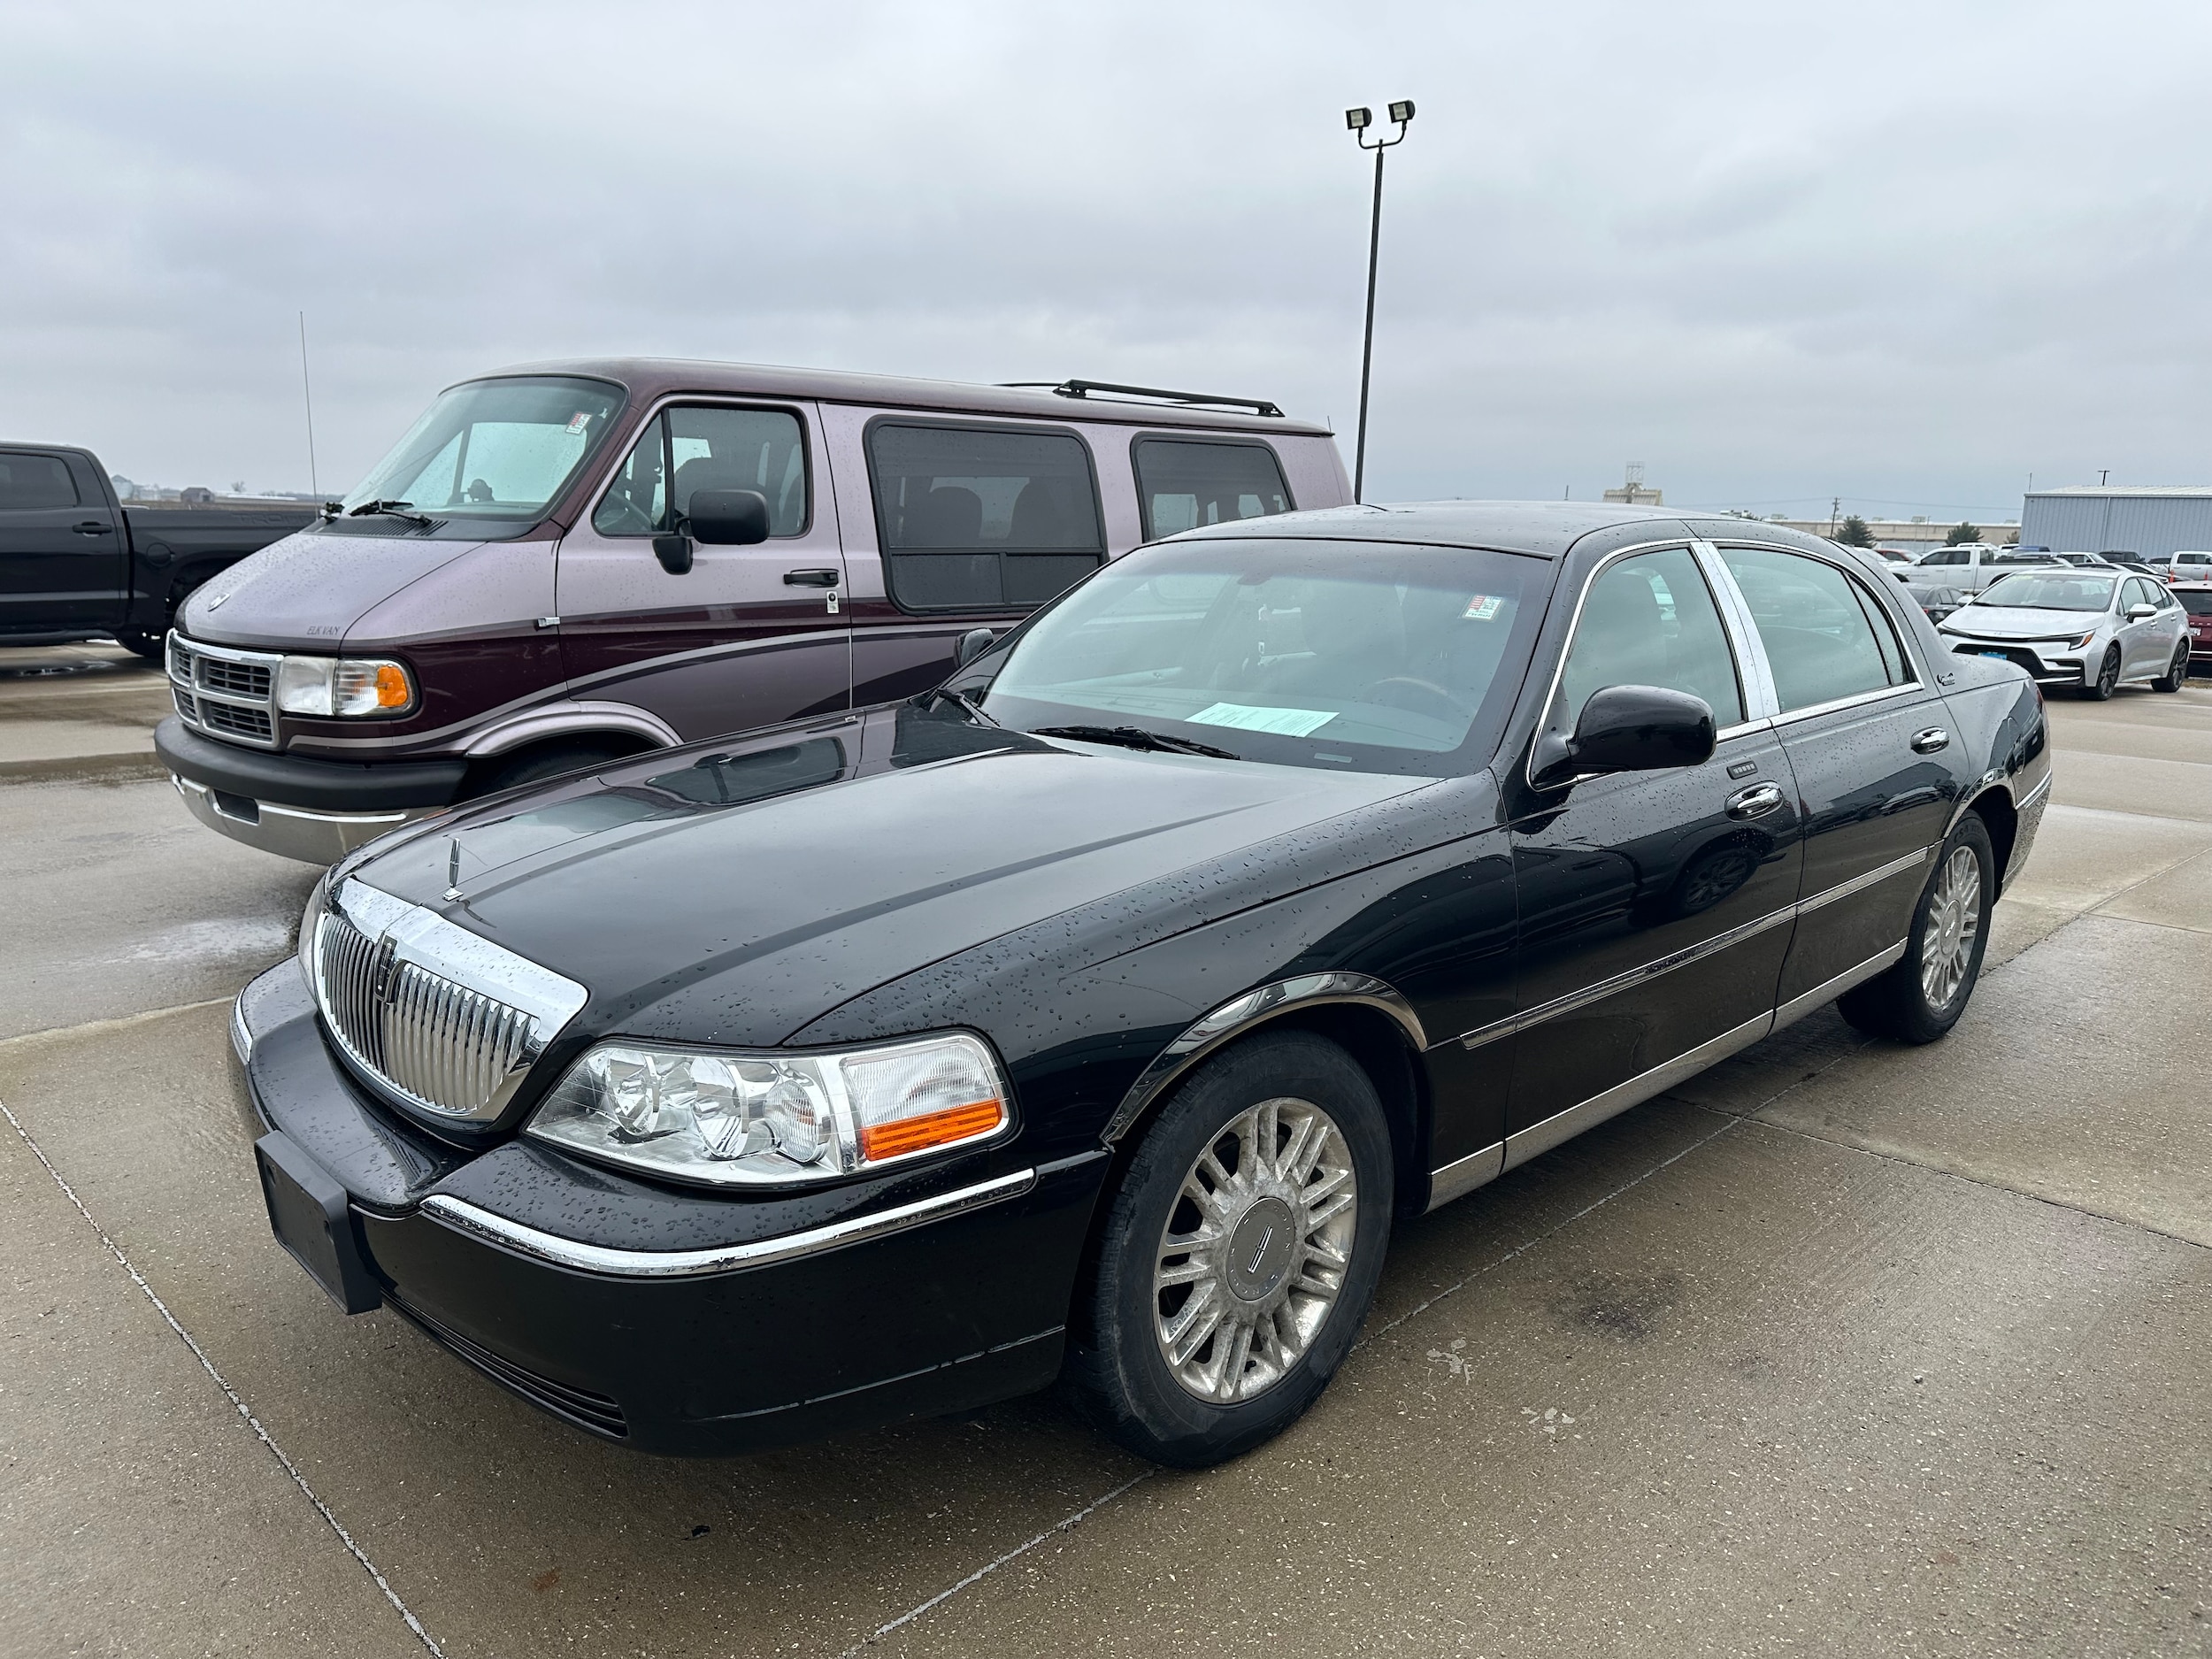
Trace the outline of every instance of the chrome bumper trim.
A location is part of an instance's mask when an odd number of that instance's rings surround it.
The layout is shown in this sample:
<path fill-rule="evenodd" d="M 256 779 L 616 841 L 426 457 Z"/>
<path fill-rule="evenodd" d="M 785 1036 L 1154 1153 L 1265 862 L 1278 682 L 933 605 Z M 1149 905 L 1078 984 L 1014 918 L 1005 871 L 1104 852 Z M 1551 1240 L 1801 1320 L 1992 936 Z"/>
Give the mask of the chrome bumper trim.
<path fill-rule="evenodd" d="M 1037 1184 L 1034 1168 L 875 1213 L 769 1240 L 684 1251 L 636 1251 L 598 1246 L 558 1237 L 499 1216 L 456 1197 L 434 1194 L 422 1200 L 420 1212 L 438 1222 L 512 1252 L 566 1269 L 620 1278 L 655 1279 L 692 1277 L 749 1270 L 872 1240 L 1025 1194 Z"/>
<path fill-rule="evenodd" d="M 254 801 L 255 818 L 236 817 L 223 809 L 208 786 L 172 774 L 172 782 L 193 815 L 207 826 L 241 843 L 276 855 L 315 864 L 330 864 L 373 839 L 405 825 L 448 809 L 429 807 L 357 814 L 324 812 Z"/>

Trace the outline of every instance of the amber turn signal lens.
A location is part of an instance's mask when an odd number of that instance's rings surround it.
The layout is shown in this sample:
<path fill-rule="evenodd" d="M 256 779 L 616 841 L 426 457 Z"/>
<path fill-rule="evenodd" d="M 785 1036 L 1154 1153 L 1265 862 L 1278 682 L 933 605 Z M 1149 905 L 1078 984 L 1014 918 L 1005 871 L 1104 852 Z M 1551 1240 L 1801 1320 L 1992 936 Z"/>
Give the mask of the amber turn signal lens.
<path fill-rule="evenodd" d="M 396 664 L 387 664 L 379 666 L 376 672 L 376 688 L 378 706 L 381 708 L 404 708 L 411 701 L 411 693 L 404 671 Z"/>
<path fill-rule="evenodd" d="M 860 1139 L 862 1156 L 872 1163 L 987 1134 L 1000 1126 L 1005 1118 L 1002 1101 L 995 1098 L 862 1128 Z"/>

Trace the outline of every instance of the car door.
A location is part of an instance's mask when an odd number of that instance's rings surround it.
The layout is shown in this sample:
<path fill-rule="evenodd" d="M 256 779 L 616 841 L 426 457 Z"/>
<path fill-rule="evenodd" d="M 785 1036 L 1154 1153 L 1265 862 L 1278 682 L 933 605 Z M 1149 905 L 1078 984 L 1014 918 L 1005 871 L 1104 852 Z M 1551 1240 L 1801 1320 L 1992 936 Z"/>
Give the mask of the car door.
<path fill-rule="evenodd" d="M 844 567 L 832 492 L 818 486 L 820 442 L 811 404 L 747 404 L 678 398 L 657 410 L 596 498 L 591 513 L 561 541 L 556 588 L 563 662 L 572 698 L 641 707 L 689 741 L 845 708 L 850 702 L 850 628 L 843 603 Z M 769 503 L 771 537 L 753 546 L 693 545 L 690 570 L 672 575 L 656 556 L 655 537 L 681 524 L 693 494 L 701 488 L 758 490 Z"/>
<path fill-rule="evenodd" d="M 1718 731 L 1714 755 L 1697 766 L 1586 779 L 1517 807 L 1509 830 L 1520 910 L 1514 1030 L 1517 1033 L 1505 1163 L 1509 1167 L 1763 1033 L 1769 1024 L 1799 885 L 1801 856 L 1794 789 L 1780 744 L 1763 721 L 1716 595 L 1717 563 L 1682 545 L 1615 555 L 1589 574 L 1548 705 L 1546 724 L 1568 733 L 1591 694 L 1607 685 L 1655 685 L 1700 696 L 1713 709 Z"/>
<path fill-rule="evenodd" d="M 0 448 L 0 633 L 64 631 L 119 625 L 127 596 L 125 577 L 126 555 L 115 514 L 91 469 L 76 456 Z"/>
<path fill-rule="evenodd" d="M 2123 677 L 2147 676 L 2163 672 L 2172 655 L 2174 631 L 2170 619 L 2163 613 L 2163 598 L 2152 583 L 2146 579 L 2131 576 L 2127 578 L 2116 600 L 2123 652 Z M 2152 616 L 2131 619 L 2129 612 L 2140 604 L 2152 607 Z"/>
<path fill-rule="evenodd" d="M 1902 947 L 1927 870 L 1962 788 L 1962 749 L 1931 675 L 1903 642 L 1910 637 L 1870 582 L 1843 563 L 1799 549 L 1723 545 L 1718 555 L 1742 602 L 1774 700 L 1774 722 L 1795 781 L 1805 839 L 1802 899 L 1781 977 L 1779 997 L 1786 1017 L 1803 1011 L 1888 965 Z"/>

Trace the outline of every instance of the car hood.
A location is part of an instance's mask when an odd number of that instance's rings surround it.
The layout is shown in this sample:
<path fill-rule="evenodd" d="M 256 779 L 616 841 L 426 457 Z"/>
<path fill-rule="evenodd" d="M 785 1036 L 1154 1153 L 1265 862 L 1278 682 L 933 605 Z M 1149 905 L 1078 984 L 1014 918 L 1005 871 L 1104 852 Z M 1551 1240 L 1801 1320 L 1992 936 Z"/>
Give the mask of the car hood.
<path fill-rule="evenodd" d="M 1335 772 L 1049 741 L 907 707 L 656 755 L 619 768 L 467 808 L 380 847 L 341 872 L 413 902 L 587 986 L 589 1000 L 571 1034 L 627 1033 L 728 1044 L 775 1044 L 841 1002 L 942 958 L 1122 890 L 1191 871 L 1193 885 L 1179 900 L 1198 921 L 1206 878 L 1227 879 L 1244 849 L 1435 784 L 1422 777 Z M 1318 881 L 1335 872 L 1318 859 L 1295 875 Z"/>
<path fill-rule="evenodd" d="M 1969 634 L 1976 637 L 2012 640 L 2053 640 L 2076 637 L 2101 626 L 2108 619 L 2107 613 L 2066 611 L 1974 605 L 1955 612 L 1944 626 L 1948 634 Z"/>
<path fill-rule="evenodd" d="M 333 649 L 365 615 L 420 578 L 470 554 L 483 543 L 473 541 L 425 540 L 398 535 L 333 534 L 303 531 L 273 542 L 218 574 L 195 591 L 179 613 L 178 626 L 192 639 L 246 648 Z"/>

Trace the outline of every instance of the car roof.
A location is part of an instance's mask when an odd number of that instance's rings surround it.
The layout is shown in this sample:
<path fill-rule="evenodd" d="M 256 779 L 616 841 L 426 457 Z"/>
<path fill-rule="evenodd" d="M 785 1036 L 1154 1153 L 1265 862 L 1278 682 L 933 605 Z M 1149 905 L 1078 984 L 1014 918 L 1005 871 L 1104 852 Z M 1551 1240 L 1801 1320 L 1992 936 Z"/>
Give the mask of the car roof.
<path fill-rule="evenodd" d="M 1333 435 L 1327 426 L 1277 416 L 1263 416 L 1215 405 L 1067 396 L 1054 390 L 772 365 L 656 357 L 594 357 L 514 365 L 465 377 L 454 384 L 518 376 L 572 375 L 616 381 L 642 403 L 667 395 L 701 394 L 791 398 L 969 414 L 994 414 L 1142 426 L 1189 426 L 1258 434 Z"/>
<path fill-rule="evenodd" d="M 1416 503 L 1355 505 L 1231 521 L 1187 531 L 1172 539 L 1303 539 L 1362 541 L 1486 549 L 1555 560 L 1588 535 L 1617 531 L 1645 531 L 1651 539 L 1669 538 L 1748 541 L 1832 553 L 1836 544 L 1765 521 L 1694 514 L 1614 503 L 1498 500 L 1447 500 Z"/>

